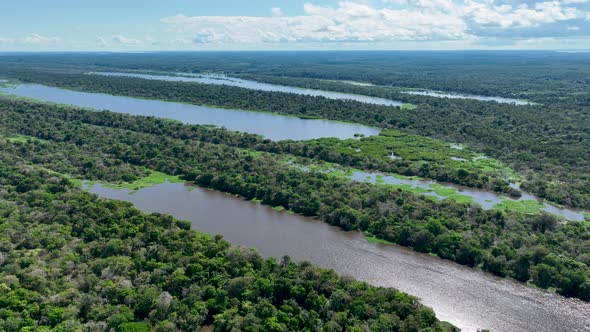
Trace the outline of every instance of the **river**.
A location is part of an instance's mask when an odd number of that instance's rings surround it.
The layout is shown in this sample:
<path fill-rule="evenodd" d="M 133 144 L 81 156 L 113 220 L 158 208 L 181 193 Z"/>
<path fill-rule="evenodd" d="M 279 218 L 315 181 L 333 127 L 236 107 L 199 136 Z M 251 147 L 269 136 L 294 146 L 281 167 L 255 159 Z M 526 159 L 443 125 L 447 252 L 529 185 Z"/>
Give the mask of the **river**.
<path fill-rule="evenodd" d="M 427 90 L 425 91 L 411 90 L 408 91 L 401 91 L 401 93 L 416 95 L 435 97 L 439 98 L 462 99 L 467 99 L 483 101 L 492 101 L 500 103 L 512 104 L 517 105 L 530 105 L 534 103 L 523 100 L 509 98 L 490 96 L 472 95 L 466 94 L 452 93 L 440 91 L 435 91 Z"/>
<path fill-rule="evenodd" d="M 313 96 L 322 96 L 330 99 L 351 100 L 373 104 L 391 106 L 401 106 L 403 102 L 383 98 L 354 94 L 330 91 L 311 89 L 273 84 L 260 82 L 227 76 L 220 74 L 201 74 L 179 73 L 173 75 L 162 73 L 158 75 L 126 72 L 92 72 L 91 74 L 107 76 L 132 77 L 154 80 L 185 82 L 194 82 L 206 84 L 226 85 L 265 91 L 283 92 Z M 529 105 L 534 103 L 518 99 L 493 96 L 474 95 L 430 90 L 406 90 L 399 92 L 407 94 L 427 96 L 440 98 L 463 99 L 467 99 L 483 101 L 490 101 L 518 105 Z M 340 82 L 360 86 L 369 87 L 373 86 L 380 87 L 389 87 L 354 81 L 339 81 L 335 80 L 334 82 Z"/>
<path fill-rule="evenodd" d="M 358 134 L 366 136 L 376 135 L 381 131 L 377 128 L 357 124 L 318 119 L 301 119 L 297 117 L 268 113 L 229 109 L 214 108 L 166 101 L 142 99 L 104 94 L 80 92 L 64 89 L 33 84 L 5 87 L 0 87 L 0 92 L 18 96 L 52 102 L 96 109 L 107 109 L 114 112 L 173 119 L 190 124 L 210 124 L 236 131 L 258 134 L 272 140 L 303 140 L 327 137 L 336 137 L 342 139 L 351 138 Z"/>
<path fill-rule="evenodd" d="M 590 304 L 576 299 L 571 299 L 488 274 L 428 255 L 416 253 L 406 248 L 367 242 L 362 234 L 355 232 L 346 232 L 320 221 L 276 211 L 262 205 L 218 192 L 179 183 L 163 183 L 153 187 L 141 189 L 130 195 L 128 190 L 117 190 L 94 185 L 87 190 L 102 197 L 128 201 L 143 211 L 168 213 L 178 218 L 190 221 L 194 229 L 211 234 L 220 234 L 232 244 L 257 248 L 263 256 L 279 258 L 286 254 L 299 261 L 306 260 L 323 267 L 333 269 L 341 275 L 348 275 L 377 286 L 392 287 L 421 298 L 424 304 L 433 308 L 439 318 L 450 322 L 466 331 L 474 331 L 479 328 L 488 328 L 495 332 L 510 331 L 590 331 Z"/>
<path fill-rule="evenodd" d="M 207 84 L 224 85 L 233 86 L 256 90 L 276 92 L 282 92 L 312 96 L 321 96 L 329 99 L 346 100 L 351 100 L 371 104 L 390 106 L 401 106 L 403 102 L 388 99 L 363 95 L 321 90 L 303 88 L 266 83 L 243 79 L 217 74 L 179 74 L 174 76 L 162 74 L 163 75 L 153 75 L 136 73 L 118 72 L 95 72 L 90 74 L 109 76 L 131 77 L 155 80 L 186 82 L 193 82 Z"/>

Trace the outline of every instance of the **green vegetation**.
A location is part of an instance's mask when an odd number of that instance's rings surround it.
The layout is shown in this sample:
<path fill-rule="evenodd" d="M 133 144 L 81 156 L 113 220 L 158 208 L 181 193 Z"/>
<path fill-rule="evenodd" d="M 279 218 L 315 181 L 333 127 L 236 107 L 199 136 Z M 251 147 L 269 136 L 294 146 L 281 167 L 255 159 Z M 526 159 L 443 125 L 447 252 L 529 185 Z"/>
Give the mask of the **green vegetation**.
<path fill-rule="evenodd" d="M 495 205 L 493 208 L 506 211 L 508 210 L 512 211 L 516 211 L 520 213 L 533 214 L 540 214 L 543 205 L 536 201 L 532 200 L 520 201 L 516 201 L 504 198 L 501 203 Z"/>
<path fill-rule="evenodd" d="M 419 107 L 411 103 L 403 103 L 400 107 L 401 109 L 406 110 L 414 110 L 418 108 Z"/>
<path fill-rule="evenodd" d="M 105 187 L 115 189 L 122 189 L 137 190 L 142 188 L 151 187 L 158 184 L 166 182 L 174 183 L 185 182 L 177 176 L 170 176 L 166 174 L 160 172 L 154 171 L 150 171 L 149 175 L 138 179 L 132 182 L 112 183 L 101 183 Z"/>
<path fill-rule="evenodd" d="M 190 126 L 158 119 L 105 112 L 95 112 L 9 99 L 0 99 L 0 131 L 8 135 L 20 134 L 40 138 L 45 141 L 28 140 L 19 142 L 0 141 L 0 151 L 39 167 L 85 179 L 113 182 L 129 182 L 146 176 L 146 169 L 173 175 L 207 188 L 211 188 L 307 216 L 313 216 L 347 230 L 358 230 L 381 239 L 473 267 L 477 266 L 501 276 L 510 276 L 521 281 L 527 281 L 544 288 L 554 288 L 561 294 L 590 300 L 590 257 L 588 253 L 590 229 L 588 223 L 576 222 L 559 223 L 556 218 L 547 214 L 530 215 L 494 210 L 487 210 L 451 199 L 440 202 L 383 184 L 374 185 L 312 170 L 305 172 L 286 162 L 294 157 L 279 152 L 254 154 L 244 147 L 259 144 L 257 137 L 204 126 Z M 17 191 L 28 192 L 36 183 L 27 176 L 20 179 Z"/>
<path fill-rule="evenodd" d="M 513 68 L 503 56 L 493 55 L 494 62 L 499 58 L 512 70 L 508 76 L 487 58 L 479 58 L 480 64 L 472 64 L 467 71 L 450 56 L 447 60 L 453 65 L 436 67 L 435 71 L 461 67 L 456 73 L 445 73 L 442 81 L 432 75 L 417 75 L 404 69 L 400 72 L 374 71 L 375 60 L 368 68 L 363 63 L 339 67 L 336 72 L 333 65 L 306 64 L 303 68 L 282 65 L 273 69 L 263 68 L 256 78 L 280 83 L 383 96 L 414 104 L 419 108 L 414 110 L 274 92 L 255 91 L 241 88 L 180 82 L 171 82 L 80 74 L 89 69 L 65 69 L 56 65 L 22 64 L 23 58 L 34 63 L 40 60 L 21 56 L 18 67 L 10 64 L 12 57 L 4 57 L 0 70 L 0 75 L 18 79 L 23 82 L 34 82 L 86 91 L 101 92 L 216 106 L 275 112 L 296 116 L 325 118 L 334 120 L 349 121 L 462 143 L 476 151 L 501 161 L 525 176 L 522 182 L 522 188 L 550 201 L 573 207 L 590 207 L 590 145 L 588 109 L 590 95 L 583 82 L 590 66 L 576 55 L 565 56 L 560 66 L 539 68 L 528 66 Z M 343 83 L 327 82 L 319 79 L 350 79 L 351 77 L 336 77 L 343 72 L 354 73 L 359 80 L 400 87 L 408 86 L 512 97 L 531 99 L 539 105 L 519 106 L 489 102 L 404 95 L 391 88 L 365 87 Z M 207 64 L 227 72 L 243 70 L 249 72 L 252 68 L 243 68 L 243 64 L 221 63 L 211 57 L 200 63 L 193 59 L 162 56 L 173 63 L 158 64 L 156 60 L 133 58 L 141 63 L 131 65 L 130 69 L 138 69 L 150 62 L 154 70 L 163 70 L 169 66 L 178 70 L 190 63 L 193 71 Z M 91 63 L 106 67 L 125 64 L 124 59 L 106 57 Z M 484 186 L 510 193 L 501 178 L 493 178 Z M 526 58 L 533 64 L 558 56 L 551 54 L 546 57 Z M 87 63 L 88 59 L 74 57 L 58 62 Z M 488 76 L 470 74 L 472 68 L 479 68 Z M 483 176 L 475 174 L 474 186 L 483 181 Z M 42 61 L 54 61 L 52 56 L 41 56 Z M 553 75 L 552 84 L 547 83 L 546 75 Z M 578 68 L 564 75 L 562 69 Z M 513 93 L 516 85 L 525 92 Z M 316 68 L 317 72 L 308 72 L 308 68 Z M 489 72 L 489 68 L 496 68 L 499 72 Z M 515 71 L 521 76 L 514 78 Z"/>
<path fill-rule="evenodd" d="M 395 244 L 395 243 L 382 239 L 378 238 L 374 236 L 367 236 L 365 237 L 367 241 L 367 242 L 371 243 L 388 244 Z"/>
<path fill-rule="evenodd" d="M 7 141 L 15 143 L 16 142 L 25 142 L 28 140 L 35 140 L 42 141 L 42 140 L 35 137 L 33 137 L 22 135 L 14 135 L 7 137 L 2 137 L 0 134 L 0 139 L 6 139 Z"/>
<path fill-rule="evenodd" d="M 452 194 L 448 196 L 444 199 L 449 199 L 454 201 L 458 203 L 472 203 L 473 201 L 474 200 L 470 197 L 465 195 L 459 194 Z M 513 212 L 516 210 L 508 210 Z"/>
<path fill-rule="evenodd" d="M 379 135 L 354 139 L 341 140 L 334 138 L 327 138 L 298 142 L 278 142 L 282 150 L 293 154 L 363 169 L 402 174 L 408 176 L 417 176 L 474 187 L 483 188 L 495 191 L 509 193 L 518 197 L 519 192 L 511 188 L 504 179 L 517 177 L 507 166 L 492 158 L 485 158 L 480 154 L 467 149 L 454 149 L 452 145 L 442 141 L 422 136 L 405 133 L 397 130 L 383 130 Z M 276 147 L 268 151 L 279 151 Z"/>
<path fill-rule="evenodd" d="M 107 330 L 127 332 L 160 331 L 199 331 L 202 326 L 214 325 L 216 330 L 315 331 L 319 330 L 380 331 L 453 331 L 452 325 L 439 323 L 432 310 L 421 305 L 415 298 L 392 289 L 372 287 L 364 283 L 338 277 L 333 271 L 319 269 L 308 263 L 294 263 L 286 256 L 280 261 L 262 258 L 254 249 L 233 248 L 219 236 L 212 237 L 190 230 L 190 224 L 162 214 L 143 214 L 128 203 L 99 199 L 72 186 L 67 179 L 45 171 L 4 150 L 0 150 L 0 249 L 0 330 L 8 332 L 27 331 L 100 331 Z"/>
<path fill-rule="evenodd" d="M 127 322 L 129 323 L 124 323 L 120 324 L 117 328 L 117 331 L 122 332 L 149 332 L 152 330 L 150 326 L 150 325 L 147 324 L 142 322 Z"/>
<path fill-rule="evenodd" d="M 449 196 L 454 194 L 458 191 L 456 189 L 452 188 L 448 188 L 443 186 L 439 184 L 431 184 L 429 187 L 433 189 L 433 190 L 437 195 L 444 196 Z"/>

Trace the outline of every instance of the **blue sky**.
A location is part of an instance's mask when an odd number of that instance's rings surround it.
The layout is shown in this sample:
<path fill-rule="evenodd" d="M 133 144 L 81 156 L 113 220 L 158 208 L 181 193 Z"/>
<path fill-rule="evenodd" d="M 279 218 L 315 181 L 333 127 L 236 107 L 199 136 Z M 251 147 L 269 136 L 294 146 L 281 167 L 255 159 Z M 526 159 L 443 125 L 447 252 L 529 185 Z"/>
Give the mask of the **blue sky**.
<path fill-rule="evenodd" d="M 138 51 L 161 50 L 334 50 L 378 49 L 382 50 L 429 49 L 590 49 L 590 0 L 552 0 L 542 1 L 520 0 L 349 0 L 148 0 L 25 0 L 27 1 L 0 1 L 0 51 Z"/>

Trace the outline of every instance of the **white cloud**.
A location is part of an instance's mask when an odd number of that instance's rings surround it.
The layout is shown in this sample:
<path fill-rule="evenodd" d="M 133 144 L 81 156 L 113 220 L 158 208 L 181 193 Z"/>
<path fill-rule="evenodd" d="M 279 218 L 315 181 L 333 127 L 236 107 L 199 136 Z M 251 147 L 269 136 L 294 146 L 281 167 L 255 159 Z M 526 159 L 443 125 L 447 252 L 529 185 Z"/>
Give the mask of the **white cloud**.
<path fill-rule="evenodd" d="M 484 27 L 516 28 L 521 27 L 536 27 L 542 24 L 553 23 L 560 21 L 565 21 L 583 18 L 586 14 L 575 7 L 563 6 L 559 1 L 551 1 L 539 2 L 529 6 L 529 5 L 522 4 L 515 7 L 510 5 L 504 5 L 496 6 L 471 0 L 467 0 L 466 5 L 463 9 L 463 15 L 466 19 Z"/>
<path fill-rule="evenodd" d="M 23 45 L 49 45 L 58 43 L 61 39 L 58 37 L 50 37 L 41 35 L 36 33 L 33 33 L 27 36 L 15 38 L 0 38 L 0 44 Z"/>
<path fill-rule="evenodd" d="M 271 12 L 273 16 L 282 16 L 283 14 L 281 8 L 277 7 L 273 7 L 272 9 L 271 7 Z"/>
<path fill-rule="evenodd" d="M 122 35 L 113 35 L 112 37 L 113 41 L 114 41 L 120 44 L 131 45 L 136 45 L 141 44 L 141 41 L 137 39 L 131 38 L 126 37 Z"/>
<path fill-rule="evenodd" d="M 460 18 L 446 14 L 441 11 L 397 10 L 384 8 L 377 9 L 364 4 L 349 2 L 342 2 L 335 8 L 305 4 L 304 9 L 305 15 L 287 17 L 203 16 L 189 17 L 181 14 L 161 19 L 162 22 L 168 25 L 175 31 L 181 33 L 193 33 L 195 42 L 204 43 L 246 43 L 317 42 L 371 42 L 403 40 L 457 39 L 466 37 L 466 25 Z"/>
<path fill-rule="evenodd" d="M 583 4 L 589 2 L 589 0 L 562 0 L 561 2 L 564 4 Z"/>
<path fill-rule="evenodd" d="M 316 5 L 312 3 L 304 3 L 304 14 L 297 16 L 283 16 L 279 8 L 272 8 L 273 17 L 233 16 L 187 16 L 180 14 L 160 19 L 173 31 L 182 34 L 195 43 L 206 44 L 313 43 L 348 42 L 386 42 L 409 41 L 466 40 L 479 38 L 474 34 L 478 29 L 495 28 L 504 29 L 533 28 L 545 24 L 590 18 L 590 13 L 582 11 L 574 5 L 589 0 L 552 0 L 527 4 L 501 3 L 497 0 L 465 0 L 461 3 L 450 0 L 382 0 L 385 8 L 377 8 L 364 2 L 342 1 L 335 7 Z"/>
<path fill-rule="evenodd" d="M 59 42 L 60 38 L 56 37 L 49 37 L 34 33 L 28 36 L 27 36 L 20 40 L 21 43 L 26 44 L 48 44 L 55 43 Z"/>

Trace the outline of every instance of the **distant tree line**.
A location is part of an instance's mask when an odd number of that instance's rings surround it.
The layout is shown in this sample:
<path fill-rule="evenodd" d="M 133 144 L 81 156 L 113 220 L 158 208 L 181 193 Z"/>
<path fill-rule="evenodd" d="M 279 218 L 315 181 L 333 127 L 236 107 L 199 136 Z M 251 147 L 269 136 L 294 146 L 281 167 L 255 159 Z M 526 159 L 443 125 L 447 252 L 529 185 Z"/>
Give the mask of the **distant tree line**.
<path fill-rule="evenodd" d="M 424 306 L 416 299 L 391 288 L 381 288 L 338 276 L 332 271 L 320 269 L 306 262 L 296 263 L 286 256 L 281 260 L 265 259 L 252 249 L 233 247 L 220 236 L 213 237 L 191 230 L 188 222 L 179 221 L 167 215 L 142 213 L 127 203 L 101 199 L 75 188 L 63 176 L 52 173 L 2 149 L 0 153 L 0 290 L 0 330 L 8 332 L 39 331 L 119 331 L 123 332 L 172 331 L 200 331 L 202 326 L 213 325 L 216 331 L 406 331 L 457 331 L 452 325 L 439 322 L 431 309 Z M 23 142 L 14 144 L 22 148 L 33 142 Z"/>

